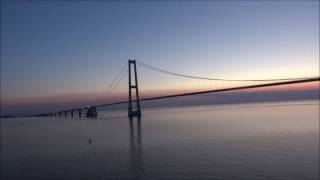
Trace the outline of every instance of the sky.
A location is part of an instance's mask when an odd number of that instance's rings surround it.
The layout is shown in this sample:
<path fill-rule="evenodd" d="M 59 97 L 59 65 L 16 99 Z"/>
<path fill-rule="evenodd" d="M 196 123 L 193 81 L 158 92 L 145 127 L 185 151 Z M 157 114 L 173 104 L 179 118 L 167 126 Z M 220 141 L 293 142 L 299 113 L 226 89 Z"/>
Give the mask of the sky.
<path fill-rule="evenodd" d="M 75 105 L 82 100 L 87 102 L 104 91 L 129 58 L 138 60 L 147 64 L 175 72 L 210 77 L 236 79 L 254 79 L 285 78 L 319 76 L 319 1 L 229 1 L 225 2 L 219 1 L 172 1 L 156 2 L 137 1 L 133 2 L 77 1 L 52 2 L 32 1 L 28 2 L 16 1 L 1 1 L 1 106 L 45 102 L 55 102 L 53 106 L 58 107 L 66 101 Z M 138 69 L 139 79 L 144 89 L 157 89 L 161 87 L 165 89 L 183 87 L 173 78 L 165 78 L 146 70 Z M 126 77 L 119 91 L 127 91 Z"/>

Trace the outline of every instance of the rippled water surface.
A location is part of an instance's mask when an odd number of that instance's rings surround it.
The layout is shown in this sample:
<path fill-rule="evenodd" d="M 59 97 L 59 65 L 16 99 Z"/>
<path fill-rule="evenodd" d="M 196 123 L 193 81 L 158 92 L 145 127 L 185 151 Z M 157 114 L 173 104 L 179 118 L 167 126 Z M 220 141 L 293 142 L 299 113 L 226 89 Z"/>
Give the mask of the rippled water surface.
<path fill-rule="evenodd" d="M 97 119 L 83 118 L 46 117 L 1 119 L 1 179 L 156 179 L 298 179 L 319 179 L 319 101 L 301 101 L 299 102 L 290 102 L 238 105 L 181 107 L 175 108 L 143 109 L 143 116 L 140 121 L 138 119 L 128 120 L 126 111 L 109 111 L 102 113 Z"/>

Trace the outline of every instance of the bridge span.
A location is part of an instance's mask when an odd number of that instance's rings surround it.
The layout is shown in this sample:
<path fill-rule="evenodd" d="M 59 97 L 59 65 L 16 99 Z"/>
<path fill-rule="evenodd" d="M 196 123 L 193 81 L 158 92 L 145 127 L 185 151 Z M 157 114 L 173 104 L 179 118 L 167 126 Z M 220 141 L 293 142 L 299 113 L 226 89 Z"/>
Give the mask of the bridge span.
<path fill-rule="evenodd" d="M 311 77 L 279 79 L 266 79 L 244 80 L 236 80 L 222 79 L 202 77 L 186 75 L 172 72 L 153 67 L 137 61 L 128 59 L 128 100 L 110 103 L 92 105 L 84 107 L 81 107 L 55 112 L 46 113 L 34 115 L 32 116 L 62 116 L 67 117 L 68 115 L 72 117 L 76 116 L 81 117 L 83 116 L 83 110 L 86 117 L 95 117 L 98 115 L 97 108 L 105 107 L 123 104 L 128 104 L 128 117 L 138 117 L 142 116 L 140 102 L 171 98 L 178 97 L 188 96 L 211 93 L 224 92 L 240 90 L 249 89 L 268 87 L 303 83 L 320 81 L 320 77 Z M 137 70 L 137 63 L 147 68 L 164 73 L 187 78 L 200 79 L 210 80 L 229 81 L 249 81 L 260 82 L 259 84 L 247 85 L 235 87 L 215 89 L 211 90 L 205 90 L 192 92 L 172 94 L 170 95 L 158 96 L 146 98 L 140 98 L 139 93 L 138 79 Z"/>

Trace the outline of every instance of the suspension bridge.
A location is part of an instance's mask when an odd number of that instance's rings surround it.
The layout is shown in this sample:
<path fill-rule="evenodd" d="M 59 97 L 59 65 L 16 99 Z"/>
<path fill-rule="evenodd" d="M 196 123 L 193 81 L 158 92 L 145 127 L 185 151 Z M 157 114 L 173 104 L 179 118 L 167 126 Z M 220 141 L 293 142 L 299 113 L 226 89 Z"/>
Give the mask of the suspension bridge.
<path fill-rule="evenodd" d="M 84 116 L 89 117 L 96 117 L 98 113 L 97 109 L 99 108 L 124 104 L 128 104 L 128 117 L 139 117 L 142 115 L 141 106 L 140 102 L 179 97 L 190 96 L 202 94 L 214 93 L 232 91 L 250 89 L 295 84 L 320 81 L 320 77 L 311 77 L 291 78 L 269 79 L 232 79 L 214 78 L 182 74 L 158 68 L 144 63 L 136 60 L 131 60 L 129 59 L 112 82 L 106 92 L 106 96 L 109 96 L 113 90 L 117 87 L 120 81 L 127 75 L 128 77 L 128 99 L 126 100 L 107 103 L 93 104 L 86 106 L 63 110 L 55 112 L 52 112 L 34 115 L 32 116 L 49 116 L 80 117 Z M 140 98 L 140 94 L 138 83 L 138 79 L 137 66 L 156 72 L 164 74 L 171 76 L 175 76 L 180 78 L 200 80 L 204 81 L 215 82 L 229 82 L 230 86 L 222 86 L 213 88 L 196 90 L 192 90 L 188 92 L 182 92 L 164 95 L 149 97 Z"/>

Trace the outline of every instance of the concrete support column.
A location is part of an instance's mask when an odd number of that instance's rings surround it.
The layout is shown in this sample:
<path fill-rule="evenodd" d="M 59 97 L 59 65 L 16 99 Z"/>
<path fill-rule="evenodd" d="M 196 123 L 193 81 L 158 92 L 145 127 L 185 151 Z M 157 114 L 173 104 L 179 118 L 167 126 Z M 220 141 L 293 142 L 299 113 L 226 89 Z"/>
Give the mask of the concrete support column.
<path fill-rule="evenodd" d="M 136 117 L 141 117 L 141 112 L 139 96 L 138 85 L 137 72 L 136 65 L 136 61 L 134 60 L 130 60 L 129 58 L 128 64 L 129 68 L 128 66 L 129 82 L 129 92 L 128 109 L 128 116 L 131 117 L 138 116 Z M 134 85 L 132 84 L 131 69 L 131 65 L 133 65 L 134 75 Z M 132 95 L 132 90 L 135 90 L 135 96 L 136 96 L 135 100 L 133 100 Z M 136 110 L 133 110 L 133 108 L 132 103 L 135 102 L 136 104 Z"/>

